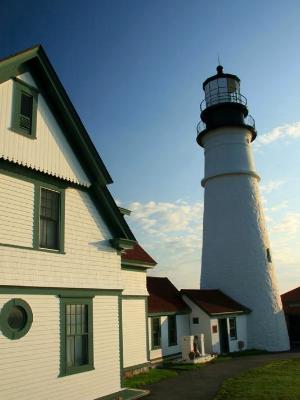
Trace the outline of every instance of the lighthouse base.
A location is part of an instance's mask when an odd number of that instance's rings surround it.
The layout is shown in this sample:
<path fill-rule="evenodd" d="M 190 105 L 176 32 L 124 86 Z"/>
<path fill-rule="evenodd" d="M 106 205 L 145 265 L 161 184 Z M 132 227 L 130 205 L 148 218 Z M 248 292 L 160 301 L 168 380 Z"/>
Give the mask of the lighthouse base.
<path fill-rule="evenodd" d="M 241 175 L 225 175 L 207 181 L 205 187 L 205 199 L 203 229 L 203 247 L 202 254 L 201 289 L 219 289 L 251 310 L 247 317 L 248 348 L 254 348 L 272 351 L 286 351 L 290 349 L 289 339 L 285 320 L 270 253 L 270 246 L 266 230 L 262 207 L 258 190 L 257 178 L 242 173 Z"/>

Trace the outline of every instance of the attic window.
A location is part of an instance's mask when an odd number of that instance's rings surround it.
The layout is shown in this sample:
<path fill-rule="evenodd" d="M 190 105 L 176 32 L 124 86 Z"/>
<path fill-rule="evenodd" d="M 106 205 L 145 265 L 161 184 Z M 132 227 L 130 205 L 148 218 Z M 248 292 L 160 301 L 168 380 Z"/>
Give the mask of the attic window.
<path fill-rule="evenodd" d="M 19 118 L 20 128 L 27 130 L 29 134 L 31 131 L 32 123 L 33 103 L 33 96 L 26 93 L 22 91 L 21 95 L 21 99 L 20 116 Z"/>
<path fill-rule="evenodd" d="M 267 259 L 270 264 L 272 261 L 270 250 L 268 247 L 266 250 L 267 255 Z"/>
<path fill-rule="evenodd" d="M 36 89 L 17 79 L 14 82 L 13 100 L 12 115 L 12 124 L 11 129 L 16 132 L 24 135 L 31 138 L 36 138 L 36 124 L 37 102 L 37 93 Z"/>

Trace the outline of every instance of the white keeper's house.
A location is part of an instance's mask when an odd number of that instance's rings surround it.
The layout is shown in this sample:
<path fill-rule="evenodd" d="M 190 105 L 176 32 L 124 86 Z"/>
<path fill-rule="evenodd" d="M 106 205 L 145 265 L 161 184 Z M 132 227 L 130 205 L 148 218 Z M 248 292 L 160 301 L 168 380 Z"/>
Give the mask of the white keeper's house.
<path fill-rule="evenodd" d="M 123 398 L 134 399 L 144 394 L 140 391 L 122 389 L 122 376 L 125 369 L 142 369 L 148 366 L 146 306 L 146 269 L 154 266 L 155 262 L 139 245 L 124 219 L 125 210 L 118 208 L 107 187 L 112 180 L 47 57 L 40 45 L 0 61 L 0 297 L 0 397 L 4 400 L 86 400 Z"/>

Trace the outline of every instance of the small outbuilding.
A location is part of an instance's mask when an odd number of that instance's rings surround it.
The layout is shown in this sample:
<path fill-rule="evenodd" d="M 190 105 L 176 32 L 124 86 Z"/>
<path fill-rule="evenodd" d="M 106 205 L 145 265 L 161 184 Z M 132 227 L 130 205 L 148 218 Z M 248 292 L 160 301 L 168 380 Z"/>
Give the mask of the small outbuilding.
<path fill-rule="evenodd" d="M 160 362 L 164 359 L 181 357 L 181 337 L 190 335 L 189 322 L 189 314 L 191 310 L 188 306 L 182 299 L 180 293 L 174 285 L 170 282 L 168 278 L 154 277 L 147 277 L 147 288 L 149 293 L 148 306 L 149 343 L 150 351 L 150 359 L 152 363 Z"/>
<path fill-rule="evenodd" d="M 181 357 L 183 336 L 198 336 L 204 333 L 204 345 L 206 354 L 218 354 L 244 350 L 248 349 L 247 336 L 247 316 L 251 310 L 244 306 L 217 289 L 206 290 L 202 289 L 186 289 L 179 291 L 168 278 L 154 277 L 147 277 L 147 288 L 149 293 L 148 306 L 148 313 L 150 360 L 152 364 L 167 359 Z"/>
<path fill-rule="evenodd" d="M 300 287 L 298 287 L 281 295 L 282 302 L 287 324 L 290 341 L 292 345 L 300 345 Z"/>
<path fill-rule="evenodd" d="M 190 317 L 190 335 L 204 334 L 205 353 L 227 353 L 247 349 L 247 315 L 250 311 L 248 308 L 240 304 L 228 296 L 218 289 L 186 289 L 180 291 L 182 298 L 187 304 L 191 310 Z"/>

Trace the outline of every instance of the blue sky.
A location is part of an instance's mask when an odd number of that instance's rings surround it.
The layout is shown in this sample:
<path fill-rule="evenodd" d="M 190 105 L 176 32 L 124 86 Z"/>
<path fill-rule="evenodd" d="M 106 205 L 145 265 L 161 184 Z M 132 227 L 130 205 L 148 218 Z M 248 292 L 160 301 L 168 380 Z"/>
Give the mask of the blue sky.
<path fill-rule="evenodd" d="M 261 185 L 269 232 L 281 292 L 300 285 L 300 252 L 299 248 L 300 226 L 300 159 L 300 76 L 299 71 L 300 1 L 250 1 L 210 2 L 198 0 L 131 0 L 71 1 L 41 1 L 13 2 L 5 0 L 2 3 L 0 31 L 0 56 L 6 56 L 38 43 L 42 44 L 115 182 L 110 189 L 115 198 L 135 212 L 127 219 L 138 239 L 159 263 L 154 273 L 171 278 L 178 287 L 196 287 L 199 281 L 202 229 L 203 191 L 200 185 L 204 164 L 203 151 L 195 142 L 195 128 L 199 118 L 199 104 L 203 97 L 202 81 L 214 73 L 219 53 L 225 71 L 237 74 L 241 79 L 241 91 L 247 97 L 250 111 L 256 121 L 258 137 L 254 147 L 257 170 L 262 178 Z"/>

